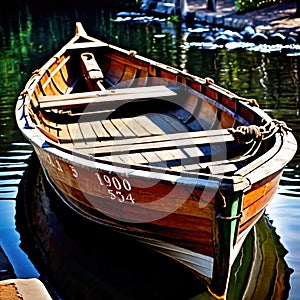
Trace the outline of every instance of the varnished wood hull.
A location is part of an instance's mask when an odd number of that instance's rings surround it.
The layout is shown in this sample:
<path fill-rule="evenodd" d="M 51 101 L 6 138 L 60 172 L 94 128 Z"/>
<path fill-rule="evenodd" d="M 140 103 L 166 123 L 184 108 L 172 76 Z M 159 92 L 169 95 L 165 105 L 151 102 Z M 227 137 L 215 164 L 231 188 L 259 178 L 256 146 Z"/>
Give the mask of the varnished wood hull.
<path fill-rule="evenodd" d="M 214 293 L 220 296 L 226 295 L 230 270 L 245 238 L 262 214 L 276 192 L 283 169 L 292 158 L 297 148 L 295 139 L 284 124 L 272 119 L 254 105 L 255 101 L 241 98 L 217 86 L 210 80 L 197 77 L 142 57 L 133 52 L 109 45 L 88 36 L 78 23 L 76 36 L 38 71 L 29 81 L 19 98 L 16 108 L 16 118 L 20 129 L 33 146 L 50 183 L 64 201 L 83 216 L 135 238 L 174 258 L 190 268 L 206 282 Z"/>
<path fill-rule="evenodd" d="M 165 294 L 167 298 L 184 299 L 188 298 L 203 299 L 209 299 L 213 297 L 185 271 L 179 269 L 170 261 L 156 255 L 149 255 L 148 249 L 142 249 L 140 245 L 93 224 L 86 222 L 75 213 L 65 207 L 60 198 L 55 196 L 40 170 L 36 156 L 33 154 L 20 185 L 16 207 L 16 226 L 21 235 L 21 247 L 26 252 L 36 265 L 47 265 L 48 278 L 54 279 L 56 288 L 61 287 L 64 295 L 68 295 L 72 298 L 84 299 L 88 295 L 100 298 L 109 286 L 114 293 L 114 299 L 138 299 L 142 298 L 153 299 L 161 299 Z M 292 271 L 285 262 L 286 250 L 280 242 L 280 237 L 264 215 L 254 226 L 247 237 L 232 267 L 228 291 L 228 299 L 288 299 L 290 287 L 289 281 Z M 116 276 L 123 278 L 131 279 L 116 283 Z M 164 247 L 164 254 L 169 253 L 172 249 Z M 182 251 L 177 251 L 178 255 L 183 256 Z M 108 274 L 107 269 L 114 270 Z M 200 257 L 196 261 L 199 265 Z"/>

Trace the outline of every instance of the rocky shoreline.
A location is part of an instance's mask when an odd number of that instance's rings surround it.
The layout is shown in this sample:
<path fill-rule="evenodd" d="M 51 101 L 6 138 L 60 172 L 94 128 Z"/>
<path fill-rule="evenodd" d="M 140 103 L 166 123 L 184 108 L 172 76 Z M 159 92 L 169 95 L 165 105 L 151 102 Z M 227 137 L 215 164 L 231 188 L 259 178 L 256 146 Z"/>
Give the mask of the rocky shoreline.
<path fill-rule="evenodd" d="M 296 1 L 284 2 L 260 9 L 243 13 L 240 13 L 235 10 L 234 1 L 230 0 L 217 0 L 215 11 L 207 10 L 201 1 L 189 0 L 181 18 L 184 25 L 182 27 L 188 34 L 187 43 L 191 46 L 202 48 L 213 48 L 226 45 L 231 49 L 236 48 L 253 48 L 257 49 L 257 45 L 268 45 L 263 47 L 263 51 L 275 51 L 289 49 L 287 52 L 293 53 L 298 52 L 298 48 L 294 45 L 300 45 L 300 18 L 295 18 L 296 6 Z M 169 11 L 171 6 L 166 6 L 165 12 L 161 5 L 159 13 L 155 7 L 151 9 L 145 8 L 138 12 L 119 12 L 113 22 L 140 23 L 148 23 L 159 24 L 173 19 Z"/>

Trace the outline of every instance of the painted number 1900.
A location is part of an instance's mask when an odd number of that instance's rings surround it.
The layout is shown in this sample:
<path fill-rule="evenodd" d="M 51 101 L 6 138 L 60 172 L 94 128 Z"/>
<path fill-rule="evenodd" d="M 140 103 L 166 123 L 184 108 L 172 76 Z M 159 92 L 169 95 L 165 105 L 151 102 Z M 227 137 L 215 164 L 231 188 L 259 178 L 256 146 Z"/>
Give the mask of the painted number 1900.
<path fill-rule="evenodd" d="M 135 202 L 134 198 L 132 196 L 131 192 L 132 188 L 130 182 L 126 179 L 119 179 L 119 178 L 115 176 L 101 175 L 99 173 L 95 173 L 99 182 L 101 186 L 105 186 L 112 201 L 113 200 L 118 200 L 119 202 L 123 202 L 128 201 L 134 204 Z"/>

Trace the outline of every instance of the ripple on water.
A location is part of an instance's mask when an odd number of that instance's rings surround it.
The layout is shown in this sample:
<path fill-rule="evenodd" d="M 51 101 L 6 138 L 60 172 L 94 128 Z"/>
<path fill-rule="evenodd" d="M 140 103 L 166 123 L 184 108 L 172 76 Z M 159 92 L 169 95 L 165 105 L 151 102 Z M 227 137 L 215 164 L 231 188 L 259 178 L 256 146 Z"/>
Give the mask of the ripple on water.
<path fill-rule="evenodd" d="M 0 148 L 0 200 L 15 200 L 18 190 L 18 186 L 23 175 L 28 165 L 27 161 L 32 153 L 31 146 L 26 143 L 12 143 L 10 144 L 2 144 Z"/>

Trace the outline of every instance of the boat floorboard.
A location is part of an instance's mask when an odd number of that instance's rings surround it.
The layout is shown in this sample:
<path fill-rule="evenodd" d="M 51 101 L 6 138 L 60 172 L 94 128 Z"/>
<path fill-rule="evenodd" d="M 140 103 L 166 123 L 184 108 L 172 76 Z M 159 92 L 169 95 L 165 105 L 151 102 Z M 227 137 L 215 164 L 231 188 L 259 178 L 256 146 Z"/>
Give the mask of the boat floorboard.
<path fill-rule="evenodd" d="M 149 114 L 132 117 L 120 118 L 101 120 L 94 120 L 63 125 L 59 125 L 61 141 L 64 145 L 94 156 L 99 159 L 111 162 L 125 163 L 131 165 L 148 165 L 175 170 L 183 170 L 191 172 L 210 167 L 213 173 L 220 173 L 224 168 L 224 166 L 218 166 L 218 163 L 200 163 L 201 158 L 209 154 L 194 143 L 199 140 L 203 140 L 204 143 L 210 142 L 214 137 L 207 140 L 206 135 L 199 133 L 199 137 L 194 139 L 190 139 L 190 135 L 192 134 L 184 124 L 174 116 L 164 114 L 150 113 Z M 230 141 L 232 137 L 229 134 L 226 140 L 223 136 L 224 131 L 221 130 L 217 135 L 217 140 L 223 141 Z M 231 171 L 236 169 L 233 163 L 228 165 L 225 169 Z M 176 137 L 173 141 L 171 137 Z"/>

